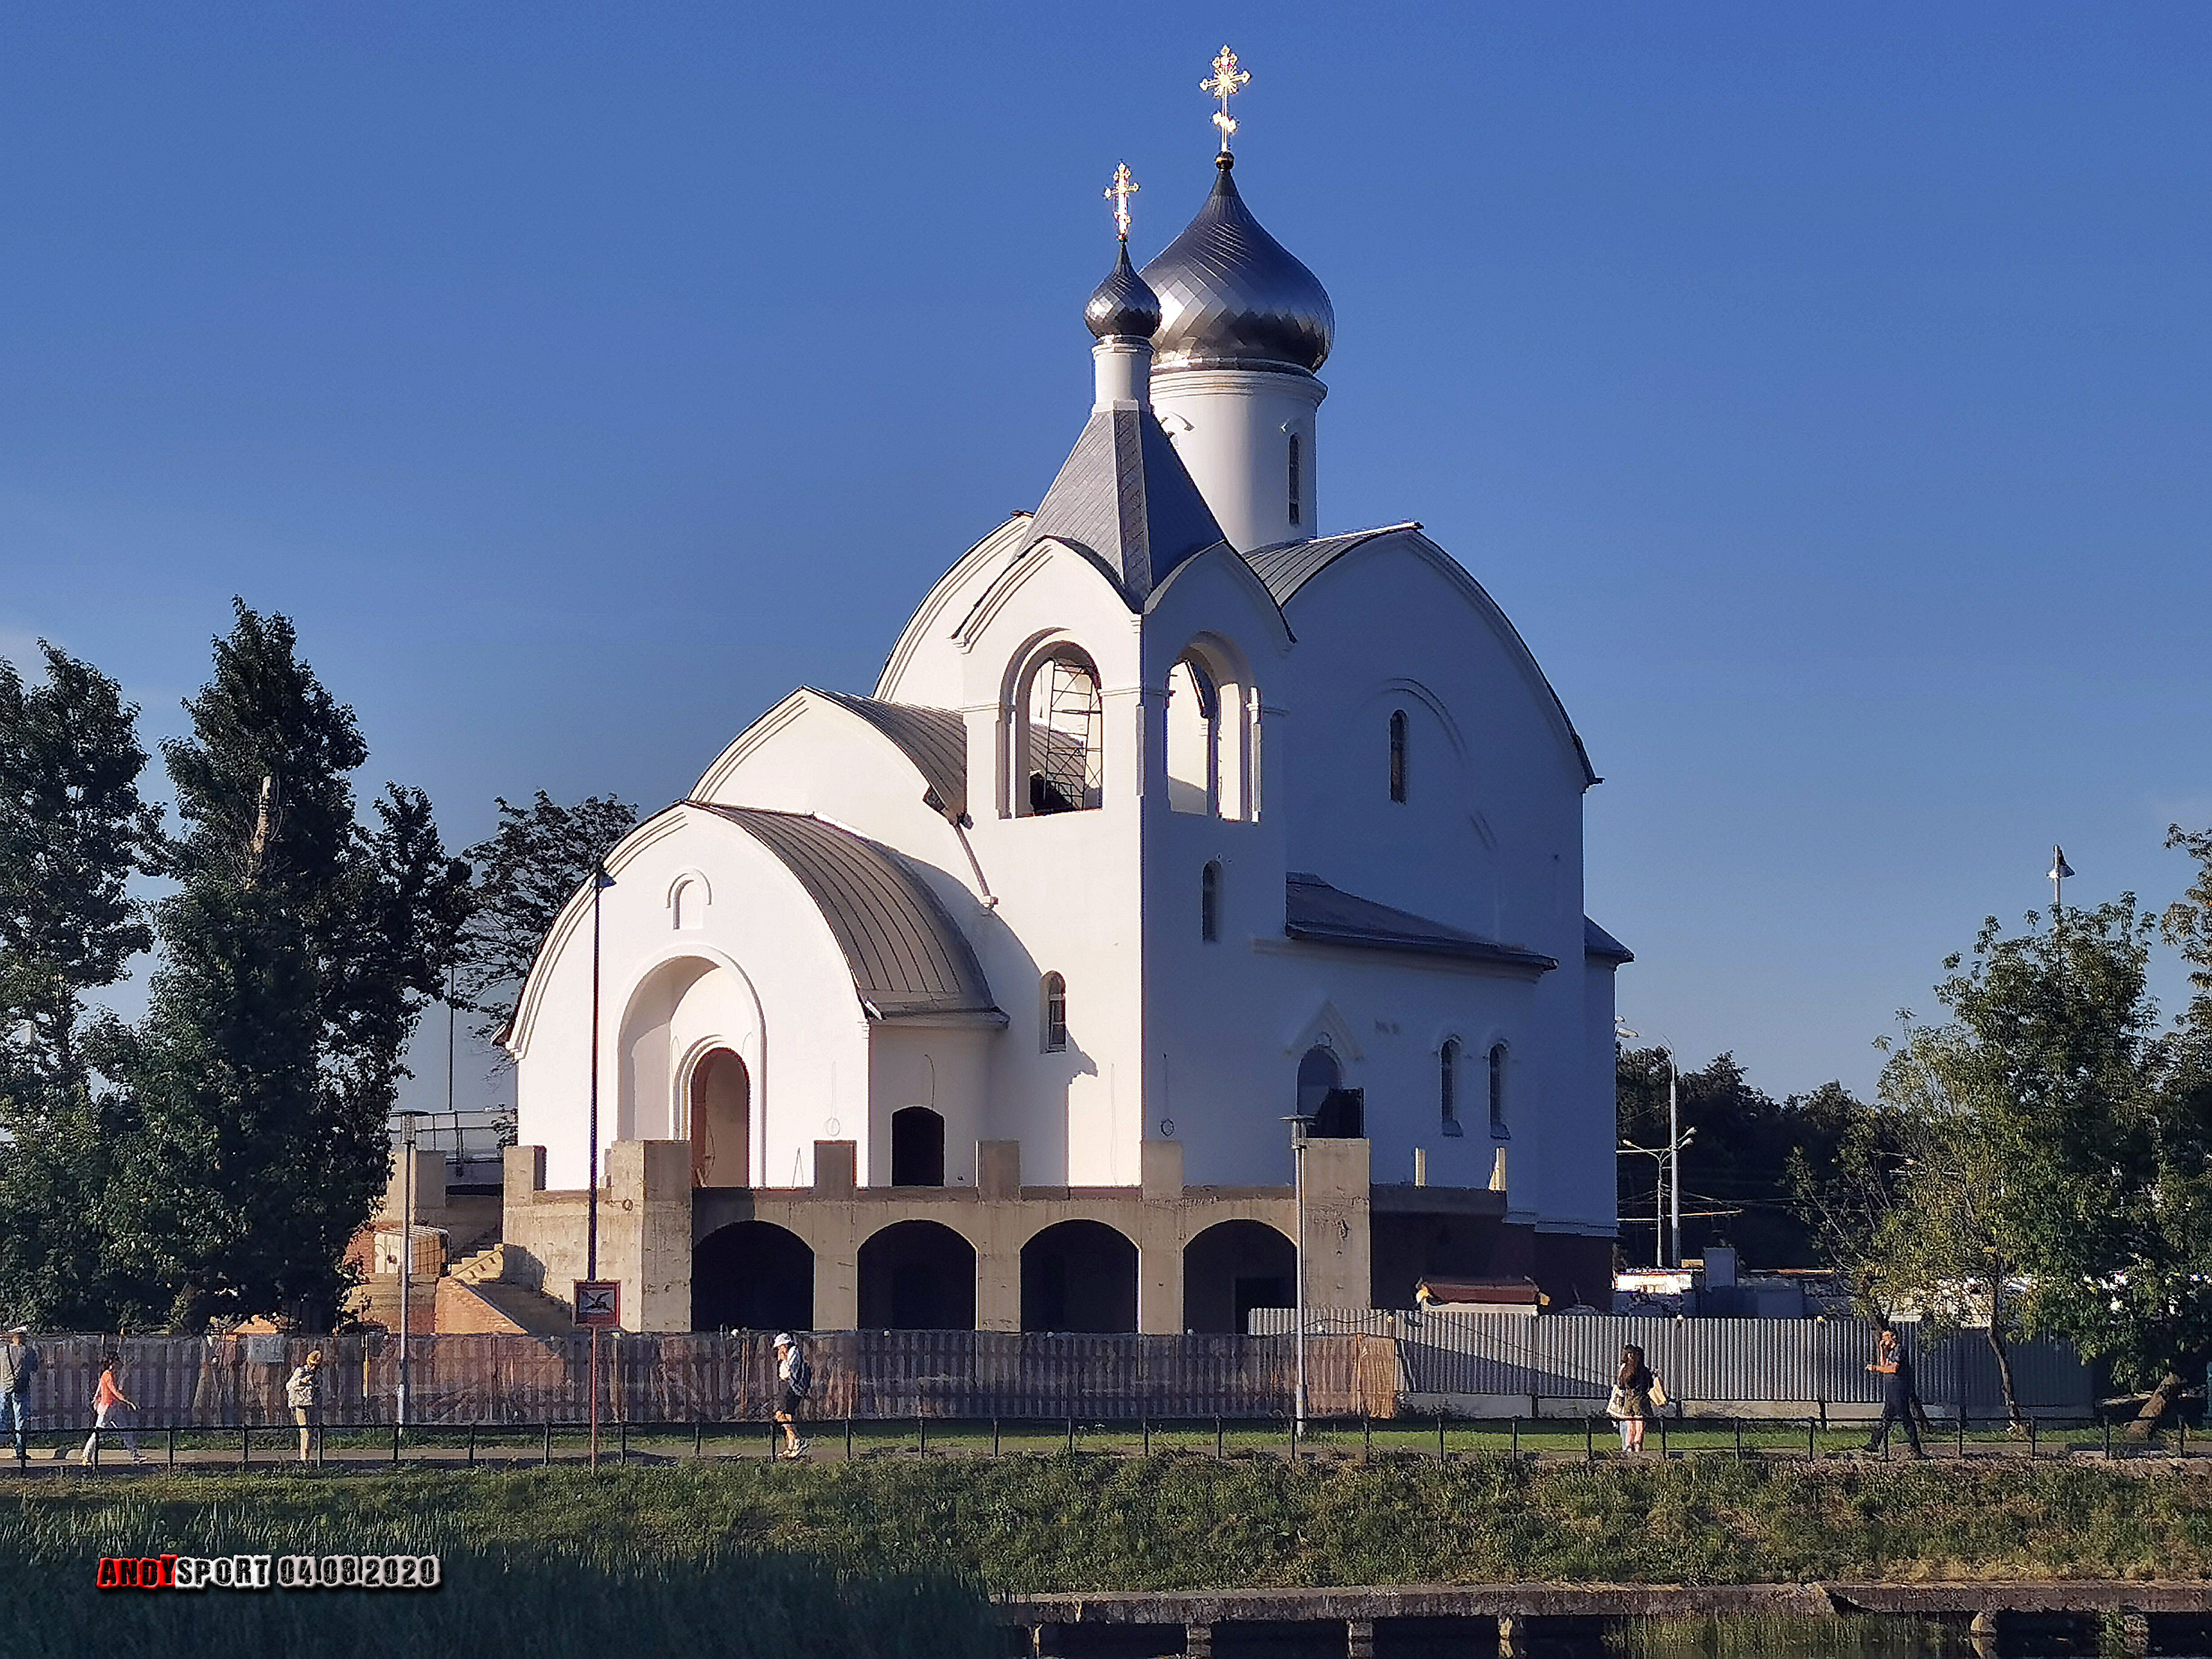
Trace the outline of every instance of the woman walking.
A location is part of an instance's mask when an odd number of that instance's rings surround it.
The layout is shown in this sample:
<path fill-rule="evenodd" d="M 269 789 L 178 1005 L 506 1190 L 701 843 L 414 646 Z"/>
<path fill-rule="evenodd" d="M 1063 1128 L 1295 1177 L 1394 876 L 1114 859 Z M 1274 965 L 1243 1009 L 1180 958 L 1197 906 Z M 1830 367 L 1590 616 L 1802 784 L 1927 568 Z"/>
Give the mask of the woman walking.
<path fill-rule="evenodd" d="M 112 1418 L 121 1410 L 137 1411 L 137 1406 L 123 1393 L 119 1381 L 121 1364 L 118 1355 L 106 1355 L 94 1395 L 95 1424 L 80 1453 L 80 1461 L 90 1465 L 94 1461 L 102 1433 L 108 1428 Z M 124 1443 L 133 1462 L 145 1461 L 138 1448 L 135 1432 L 127 1430 L 121 1431 Z"/>
<path fill-rule="evenodd" d="M 323 1357 L 320 1351 L 313 1351 L 291 1375 L 286 1387 L 286 1400 L 294 1414 L 299 1434 L 299 1462 L 305 1464 L 310 1462 L 312 1426 L 319 1397 L 319 1370 Z"/>
<path fill-rule="evenodd" d="M 1664 1401 L 1663 1385 L 1647 1364 L 1644 1349 L 1636 1345 L 1625 1346 L 1614 1384 L 1607 1401 L 1607 1413 L 1618 1424 L 1624 1453 L 1639 1453 L 1643 1447 L 1647 1420 Z"/>

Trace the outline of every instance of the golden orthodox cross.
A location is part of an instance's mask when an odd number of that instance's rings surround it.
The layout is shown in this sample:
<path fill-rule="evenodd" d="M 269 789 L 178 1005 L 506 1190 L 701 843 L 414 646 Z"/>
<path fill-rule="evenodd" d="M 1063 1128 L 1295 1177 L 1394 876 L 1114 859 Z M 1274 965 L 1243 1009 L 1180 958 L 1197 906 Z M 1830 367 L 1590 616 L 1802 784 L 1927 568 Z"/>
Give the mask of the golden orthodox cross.
<path fill-rule="evenodd" d="M 1222 152 L 1227 153 L 1238 124 L 1229 113 L 1230 101 L 1249 82 L 1251 76 L 1239 68 L 1236 53 L 1225 44 L 1212 63 L 1213 74 L 1201 83 L 1201 88 L 1218 100 L 1219 108 L 1211 118 L 1220 132 Z"/>
<path fill-rule="evenodd" d="M 1131 222 L 1131 216 L 1127 204 L 1128 198 L 1140 189 L 1124 161 L 1118 165 L 1112 182 L 1103 194 L 1115 201 L 1114 216 L 1120 239 L 1124 244 L 1127 240 Z"/>

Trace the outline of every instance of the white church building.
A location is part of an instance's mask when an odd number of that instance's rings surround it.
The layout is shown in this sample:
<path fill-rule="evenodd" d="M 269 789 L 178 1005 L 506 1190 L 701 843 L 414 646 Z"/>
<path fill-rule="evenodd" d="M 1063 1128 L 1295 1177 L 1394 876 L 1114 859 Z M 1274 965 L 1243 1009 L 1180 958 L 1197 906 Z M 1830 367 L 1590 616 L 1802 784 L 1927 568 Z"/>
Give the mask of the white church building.
<path fill-rule="evenodd" d="M 508 1256 L 556 1297 L 583 1276 L 583 1189 L 598 1164 L 600 1276 L 622 1281 L 623 1325 L 641 1331 L 768 1326 L 1100 1330 L 1240 1330 L 1251 1307 L 1290 1304 L 1300 1270 L 1313 1304 L 1408 1307 L 1425 1278 L 1534 1283 L 1554 1305 L 1607 1301 L 1614 1237 L 1614 972 L 1630 953 L 1584 916 L 1582 796 L 1597 780 L 1562 704 L 1514 627 L 1470 571 L 1410 521 L 1322 536 L 1319 420 L 1334 318 L 1322 284 L 1262 228 L 1241 197 L 1226 141 L 1196 218 L 1139 272 L 1121 257 L 1088 304 L 1097 396 L 1039 507 L 994 528 L 945 572 L 904 628 L 869 694 L 799 689 L 738 734 L 683 799 L 640 824 L 605 860 L 611 886 L 578 893 L 544 941 L 510 1025 L 521 1145 L 510 1151 L 502 1218 Z M 1305 1194 L 1302 1268 L 1293 1139 L 1303 1127 Z"/>

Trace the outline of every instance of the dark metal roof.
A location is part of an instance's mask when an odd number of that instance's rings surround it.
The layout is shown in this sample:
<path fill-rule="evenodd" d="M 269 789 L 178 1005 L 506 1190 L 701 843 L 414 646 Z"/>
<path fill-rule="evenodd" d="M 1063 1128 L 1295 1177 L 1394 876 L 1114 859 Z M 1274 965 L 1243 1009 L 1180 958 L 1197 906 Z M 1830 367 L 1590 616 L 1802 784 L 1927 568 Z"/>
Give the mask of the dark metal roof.
<path fill-rule="evenodd" d="M 1291 872 L 1286 878 L 1285 932 L 1290 937 L 1312 942 L 1494 963 L 1541 973 L 1559 967 L 1558 960 L 1540 953 L 1492 941 L 1466 931 L 1342 891 L 1312 873 Z"/>
<path fill-rule="evenodd" d="M 1098 338 L 1125 337 L 1148 340 L 1161 321 L 1161 308 L 1157 296 L 1131 265 L 1126 240 L 1121 243 L 1116 265 L 1090 298 L 1084 312 L 1086 326 Z"/>
<path fill-rule="evenodd" d="M 1331 537 L 1270 544 L 1242 555 L 1267 586 L 1279 606 L 1287 603 L 1299 587 L 1343 554 L 1368 541 L 1387 535 L 1422 528 L 1417 520 Z"/>
<path fill-rule="evenodd" d="M 1131 605 L 1140 606 L 1154 587 L 1182 560 L 1226 538 L 1152 412 L 1146 408 L 1095 409 L 1030 525 L 1032 541 L 1049 537 L 1077 547 L 1099 559 L 1119 582 Z"/>
<path fill-rule="evenodd" d="M 1143 269 L 1142 276 L 1158 296 L 1164 319 L 1153 339 L 1160 369 L 1227 368 L 1317 370 L 1329 354 L 1335 322 L 1329 297 L 1316 276 L 1261 226 L 1235 186 L 1230 155 L 1218 156 L 1215 187 L 1189 225 Z"/>
<path fill-rule="evenodd" d="M 1635 961 L 1633 952 L 1586 915 L 1585 920 L 1585 955 L 1589 957 L 1608 961 L 1619 964 Z"/>
<path fill-rule="evenodd" d="M 843 829 L 810 816 L 694 801 L 686 804 L 741 827 L 775 854 L 800 883 L 832 931 L 852 972 L 855 991 L 871 1018 L 884 1019 L 964 1013 L 993 1015 L 1003 1024 L 971 946 L 933 892 L 895 852 Z"/>
<path fill-rule="evenodd" d="M 867 722 L 902 751 L 924 779 L 926 804 L 954 823 L 966 813 L 967 731 L 963 717 L 951 711 L 891 702 L 838 692 L 806 688 L 812 694 L 834 703 Z"/>

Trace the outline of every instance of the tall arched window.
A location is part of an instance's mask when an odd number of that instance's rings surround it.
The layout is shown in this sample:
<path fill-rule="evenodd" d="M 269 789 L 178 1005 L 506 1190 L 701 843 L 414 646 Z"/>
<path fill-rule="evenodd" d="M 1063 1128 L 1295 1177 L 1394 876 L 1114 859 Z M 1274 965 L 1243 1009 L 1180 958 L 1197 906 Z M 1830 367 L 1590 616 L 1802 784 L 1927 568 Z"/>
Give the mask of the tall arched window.
<path fill-rule="evenodd" d="M 1044 815 L 1097 808 L 1102 801 L 1103 726 L 1099 679 L 1091 661 L 1072 647 L 1061 647 L 1030 669 L 1018 708 L 1018 774 L 1024 781 L 1016 811 L 1022 815 Z"/>
<path fill-rule="evenodd" d="M 1300 437 L 1294 433 L 1289 439 L 1287 471 L 1288 523 L 1293 526 L 1300 526 L 1302 519 L 1302 459 Z"/>
<path fill-rule="evenodd" d="M 903 1108 L 893 1114 L 890 1121 L 892 1151 L 891 1184 L 895 1187 L 941 1187 L 944 1183 L 945 1149 L 945 1122 L 941 1115 L 928 1107 L 917 1105 Z"/>
<path fill-rule="evenodd" d="M 1488 1058 L 1488 1097 L 1490 1127 L 1493 1134 L 1503 1135 L 1506 1131 L 1505 1081 L 1508 1051 L 1504 1042 L 1498 1042 L 1490 1048 Z"/>
<path fill-rule="evenodd" d="M 1169 675 L 1166 713 L 1168 793 L 1170 809 L 1178 812 L 1203 815 L 1216 811 L 1223 700 L 1215 682 L 1202 663 L 1188 655 L 1176 662 Z"/>
<path fill-rule="evenodd" d="M 1202 940 L 1208 942 L 1218 941 L 1219 935 L 1219 915 L 1221 868 L 1218 860 L 1211 860 L 1202 867 L 1200 886 L 1200 925 Z"/>
<path fill-rule="evenodd" d="M 1066 995 L 1064 976 L 1056 972 L 1046 974 L 1042 983 L 1042 1017 L 1041 1049 L 1047 1053 L 1064 1052 L 1067 1048 Z"/>
<path fill-rule="evenodd" d="M 1407 716 L 1402 709 L 1391 714 L 1389 725 L 1389 795 L 1392 801 L 1403 804 L 1407 799 Z"/>
<path fill-rule="evenodd" d="M 1440 1115 L 1442 1132 L 1448 1136 L 1457 1136 L 1462 1132 L 1457 1116 L 1457 1087 L 1462 1045 L 1455 1037 L 1445 1040 L 1440 1052 L 1439 1084 Z"/>

